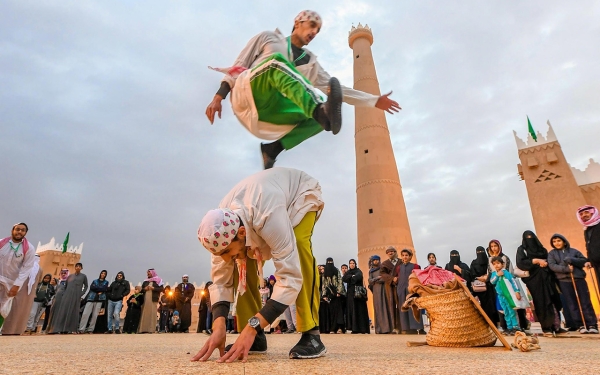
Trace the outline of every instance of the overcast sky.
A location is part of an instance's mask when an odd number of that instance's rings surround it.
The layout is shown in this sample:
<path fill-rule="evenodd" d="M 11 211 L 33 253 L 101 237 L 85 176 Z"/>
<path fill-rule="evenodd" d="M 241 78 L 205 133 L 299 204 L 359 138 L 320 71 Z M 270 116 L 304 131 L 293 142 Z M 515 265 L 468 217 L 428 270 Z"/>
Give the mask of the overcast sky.
<path fill-rule="evenodd" d="M 403 109 L 399 114 L 387 116 L 419 263 L 431 251 L 438 254 L 439 263 L 446 263 L 451 249 L 461 250 L 462 260 L 470 264 L 477 245 L 485 245 L 493 238 L 499 239 L 512 259 L 524 230 L 534 228 L 525 187 L 517 175 L 518 156 L 512 130 L 526 137 L 526 114 L 536 129 L 546 133 L 549 118 L 570 164 L 583 170 L 589 158 L 599 160 L 600 120 L 600 2 L 579 0 L 576 7 L 565 1 L 422 1 L 416 2 L 374 1 L 233 1 L 223 2 L 169 1 L 14 1 L 0 2 L 0 122 L 1 140 L 0 229 L 9 235 L 11 226 L 20 220 L 30 224 L 29 241 L 46 243 L 54 236 L 60 243 L 70 230 L 72 245 L 83 243 L 84 272 L 95 279 L 101 269 L 108 269 L 110 280 L 121 269 L 134 284 L 145 278 L 145 269 L 153 267 L 168 282 L 178 281 L 184 272 L 199 284 L 209 278 L 209 254 L 196 239 L 196 230 L 204 213 L 215 206 L 237 181 L 262 169 L 258 140 L 239 125 L 226 101 L 222 119 L 211 126 L 203 113 L 223 77 L 206 66 L 228 67 L 252 35 L 277 28 L 289 34 L 296 14 L 303 9 L 317 10 L 325 21 L 319 35 L 309 46 L 329 73 L 352 87 L 352 54 L 346 38 L 352 25 L 368 23 L 374 34 L 373 53 L 382 92 L 390 90 Z M 281 156 L 276 164 L 304 170 L 321 182 L 326 208 L 316 228 L 313 243 L 318 262 L 331 255 L 338 266 L 357 255 L 353 107 L 343 105 L 344 124 L 340 134 L 322 133 Z"/>

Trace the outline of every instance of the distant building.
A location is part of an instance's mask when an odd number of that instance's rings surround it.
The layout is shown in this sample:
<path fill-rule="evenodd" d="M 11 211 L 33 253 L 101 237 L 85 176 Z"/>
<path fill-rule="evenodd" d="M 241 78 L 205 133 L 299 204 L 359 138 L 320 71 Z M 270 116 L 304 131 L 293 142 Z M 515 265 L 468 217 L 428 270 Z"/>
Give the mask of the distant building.
<path fill-rule="evenodd" d="M 68 247 L 65 253 L 62 252 L 62 243 L 56 243 L 54 236 L 49 243 L 43 245 L 39 242 L 35 252 L 40 255 L 40 267 L 44 273 L 50 273 L 54 278 L 59 278 L 60 269 L 67 268 L 71 273 L 75 273 L 75 264 L 80 261 L 83 246 L 83 242 L 78 247 L 72 246 Z"/>
<path fill-rule="evenodd" d="M 549 120 L 546 138 L 537 132 L 537 143 L 529 133 L 527 141 L 523 141 L 514 133 L 515 138 L 521 163 L 517 165 L 519 177 L 525 182 L 528 195 L 536 233 L 542 243 L 547 249 L 551 250 L 550 238 L 555 233 L 560 233 L 568 239 L 572 247 L 576 248 L 586 255 L 585 241 L 583 235 L 583 228 L 576 216 L 577 209 L 582 206 L 588 204 L 600 207 L 600 164 L 591 159 L 586 169 L 582 171 L 569 165 L 558 141 Z M 588 275 L 588 282 L 592 297 L 598 309 L 599 306 L 590 277 Z M 589 140 L 582 145 L 595 146 L 597 142 Z"/>

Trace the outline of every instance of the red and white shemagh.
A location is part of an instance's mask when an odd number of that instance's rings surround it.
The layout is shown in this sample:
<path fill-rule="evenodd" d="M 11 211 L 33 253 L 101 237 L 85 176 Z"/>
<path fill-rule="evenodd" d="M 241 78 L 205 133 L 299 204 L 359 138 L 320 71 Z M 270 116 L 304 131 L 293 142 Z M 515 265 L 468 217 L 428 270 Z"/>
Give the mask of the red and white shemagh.
<path fill-rule="evenodd" d="M 318 13 L 314 11 L 309 10 L 305 10 L 303 11 L 302 11 L 295 17 L 294 22 L 300 22 L 313 21 L 317 23 L 320 29 L 322 25 L 322 19 Z"/>
<path fill-rule="evenodd" d="M 589 205 L 588 205 L 580 207 L 577 211 L 577 218 L 581 224 L 585 227 L 590 227 L 596 225 L 600 223 L 600 213 L 596 207 Z M 580 217 L 579 213 L 585 211 L 591 212 L 592 216 L 589 221 L 582 221 L 584 220 Z"/>
<path fill-rule="evenodd" d="M 221 255 L 224 250 L 229 246 L 237 234 L 241 223 L 239 217 L 231 210 L 227 208 L 215 209 L 210 211 L 205 215 L 200 224 L 198 230 L 198 238 L 202 245 L 214 255 Z"/>

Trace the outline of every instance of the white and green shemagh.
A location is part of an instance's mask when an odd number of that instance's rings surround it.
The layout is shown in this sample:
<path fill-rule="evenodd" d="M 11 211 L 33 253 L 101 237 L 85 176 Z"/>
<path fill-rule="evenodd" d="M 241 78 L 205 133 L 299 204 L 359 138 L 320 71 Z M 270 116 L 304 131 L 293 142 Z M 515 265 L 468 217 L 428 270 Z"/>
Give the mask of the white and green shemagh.
<path fill-rule="evenodd" d="M 296 125 L 293 129 L 279 140 L 287 151 L 320 132 L 324 129 L 317 121 L 312 118 L 315 108 L 324 101 L 320 94 L 304 76 L 280 53 L 275 53 L 259 65 L 253 68 L 250 77 L 250 84 L 254 101 L 260 121 L 271 123 L 277 125 Z"/>

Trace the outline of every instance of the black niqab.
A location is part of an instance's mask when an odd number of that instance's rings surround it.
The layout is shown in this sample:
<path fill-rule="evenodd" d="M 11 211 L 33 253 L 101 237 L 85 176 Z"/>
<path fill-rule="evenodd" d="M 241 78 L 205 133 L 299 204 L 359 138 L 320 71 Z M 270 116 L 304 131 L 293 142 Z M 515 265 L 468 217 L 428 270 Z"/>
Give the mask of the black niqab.
<path fill-rule="evenodd" d="M 326 277 L 330 277 L 330 278 L 335 276 L 338 275 L 338 270 L 335 266 L 332 258 L 327 258 L 326 262 L 323 276 Z"/>
<path fill-rule="evenodd" d="M 485 249 L 481 246 L 476 247 L 476 259 L 472 261 L 471 265 L 472 277 L 479 277 L 487 274 L 488 268 L 488 257 Z"/>
<path fill-rule="evenodd" d="M 449 265 L 451 266 L 460 265 L 460 255 L 458 251 L 456 250 L 452 250 L 450 253 L 450 258 Z"/>
<path fill-rule="evenodd" d="M 523 233 L 522 248 L 526 251 L 527 255 L 530 259 L 547 259 L 548 255 L 548 252 L 541 243 L 536 235 L 532 231 L 528 230 Z M 531 236 L 531 239 L 526 237 Z"/>

